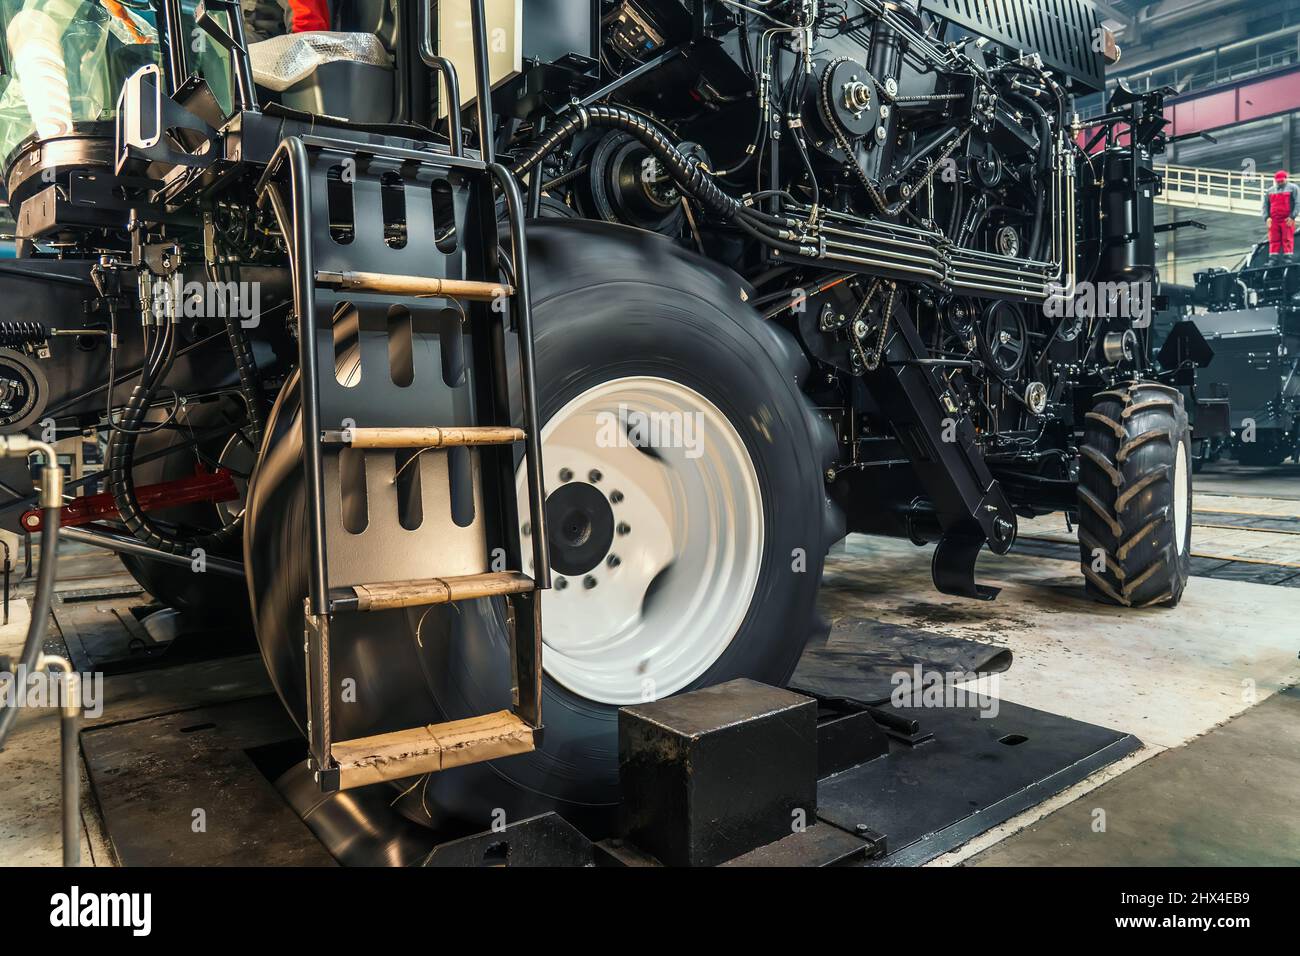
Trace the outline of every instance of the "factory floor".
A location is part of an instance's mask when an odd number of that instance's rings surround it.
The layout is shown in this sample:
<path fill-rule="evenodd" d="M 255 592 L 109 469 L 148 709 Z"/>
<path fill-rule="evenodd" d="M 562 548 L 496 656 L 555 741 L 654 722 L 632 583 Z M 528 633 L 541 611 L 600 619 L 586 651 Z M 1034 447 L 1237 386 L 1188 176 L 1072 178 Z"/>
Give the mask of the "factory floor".
<path fill-rule="evenodd" d="M 1300 815 L 1293 808 L 1300 787 L 1300 623 L 1300 465 L 1256 475 L 1230 465 L 1213 465 L 1197 479 L 1193 578 L 1179 608 L 1133 611 L 1097 606 L 1085 596 L 1062 516 L 1026 523 L 1019 552 L 1006 557 L 983 555 L 978 579 L 1004 589 L 996 601 L 986 604 L 940 595 L 930 584 L 930 550 L 893 540 L 853 536 L 828 559 L 825 600 L 858 601 L 879 621 L 1004 646 L 1015 655 L 1009 671 L 980 679 L 985 692 L 1006 700 L 1133 734 L 1144 743 L 1140 750 L 936 860 L 933 865 L 1267 865 L 1300 862 Z M 57 865 L 61 858 L 59 834 L 58 723 L 54 711 L 22 712 L 0 766 L 0 865 Z M 113 558 L 70 548 L 63 562 L 64 628 L 52 625 L 49 652 L 60 652 L 94 614 L 120 613 L 121 589 L 130 583 Z M 141 707 L 140 696 L 165 683 L 165 670 L 146 681 L 123 685 L 124 678 L 108 678 L 104 720 L 128 720 Z M 114 866 L 115 859 L 89 788 L 83 782 L 83 863 Z M 0 628 L 0 653 L 14 652 L 22 641 L 30 581 L 17 584 L 9 627 Z"/>

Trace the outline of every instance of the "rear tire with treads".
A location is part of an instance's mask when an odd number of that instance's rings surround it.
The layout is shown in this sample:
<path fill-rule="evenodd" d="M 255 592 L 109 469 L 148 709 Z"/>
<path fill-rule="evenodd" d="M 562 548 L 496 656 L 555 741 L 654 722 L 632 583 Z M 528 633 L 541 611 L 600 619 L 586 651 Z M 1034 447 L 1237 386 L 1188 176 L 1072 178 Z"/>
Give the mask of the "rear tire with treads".
<path fill-rule="evenodd" d="M 1128 382 L 1095 395 L 1093 410 L 1086 415 L 1085 438 L 1081 447 L 1079 486 L 1079 537 L 1082 567 L 1089 595 L 1103 603 L 1135 607 L 1178 605 L 1189 577 L 1192 494 L 1191 434 L 1182 395 L 1173 388 L 1151 382 Z"/>

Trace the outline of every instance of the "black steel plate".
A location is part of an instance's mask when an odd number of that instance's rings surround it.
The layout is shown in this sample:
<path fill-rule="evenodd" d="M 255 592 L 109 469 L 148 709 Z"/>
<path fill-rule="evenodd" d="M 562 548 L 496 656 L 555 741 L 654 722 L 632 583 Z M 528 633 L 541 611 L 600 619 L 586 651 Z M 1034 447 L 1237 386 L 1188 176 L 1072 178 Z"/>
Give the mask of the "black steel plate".
<path fill-rule="evenodd" d="M 263 697 L 86 730 L 80 736 L 90 778 L 113 849 L 123 866 L 219 866 L 238 865 L 329 866 L 335 862 L 252 761 L 246 751 L 300 737 L 276 696 Z M 204 829 L 196 833 L 195 822 L 201 809 Z"/>
<path fill-rule="evenodd" d="M 899 716 L 920 721 L 922 729 L 935 735 L 929 742 L 912 747 L 893 742 L 889 755 L 820 781 L 818 789 L 818 818 L 852 832 L 862 823 L 887 837 L 890 853 L 876 865 L 921 865 L 1033 806 L 1142 746 L 1135 736 L 999 700 L 997 716 L 981 717 L 979 708 L 888 708 Z"/>

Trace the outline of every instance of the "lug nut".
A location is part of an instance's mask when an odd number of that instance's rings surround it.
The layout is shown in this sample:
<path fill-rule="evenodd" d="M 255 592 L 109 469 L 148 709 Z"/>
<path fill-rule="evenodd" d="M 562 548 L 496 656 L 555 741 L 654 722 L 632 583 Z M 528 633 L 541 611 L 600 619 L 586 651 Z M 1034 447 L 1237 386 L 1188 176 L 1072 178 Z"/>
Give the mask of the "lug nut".
<path fill-rule="evenodd" d="M 621 559 L 615 554 L 610 554 L 605 561 L 610 568 L 617 568 L 621 563 Z"/>
<path fill-rule="evenodd" d="M 617 533 L 620 535 L 626 535 L 630 533 L 631 526 L 624 522 L 620 522 L 617 526 Z"/>
<path fill-rule="evenodd" d="M 583 581 L 584 588 L 589 590 L 595 588 L 598 583 L 597 579 L 593 576 L 587 575 Z"/>
<path fill-rule="evenodd" d="M 573 479 L 573 472 L 567 468 L 562 468 L 559 473 L 559 478 L 561 482 L 567 482 Z"/>
<path fill-rule="evenodd" d="M 594 484 L 599 483 L 603 476 L 599 470 L 594 469 L 589 472 L 588 478 L 590 483 Z"/>
<path fill-rule="evenodd" d="M 566 578 L 562 577 L 558 577 L 553 582 L 554 589 L 559 590 L 565 590 L 568 586 L 568 582 Z"/>
<path fill-rule="evenodd" d="M 614 504 L 619 504 L 624 500 L 624 496 L 622 492 L 615 489 L 610 495 L 610 501 Z"/>

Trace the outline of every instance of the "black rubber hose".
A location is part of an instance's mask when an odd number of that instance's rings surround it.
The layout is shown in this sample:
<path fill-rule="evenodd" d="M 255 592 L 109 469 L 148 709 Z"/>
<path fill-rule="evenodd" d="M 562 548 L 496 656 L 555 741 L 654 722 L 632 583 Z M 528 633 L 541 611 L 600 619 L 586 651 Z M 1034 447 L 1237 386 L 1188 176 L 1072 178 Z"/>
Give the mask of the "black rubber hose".
<path fill-rule="evenodd" d="M 1008 93 L 1004 95 L 1008 101 L 1018 103 L 1027 109 L 1034 116 L 1039 130 L 1040 146 L 1037 166 L 1036 185 L 1041 187 L 1046 174 L 1052 169 L 1052 135 L 1050 118 L 1044 109 L 1029 97 L 1016 93 Z M 1045 220 L 1046 204 L 1046 190 L 1040 188 L 1035 190 L 1036 203 L 1031 236 L 1027 249 L 1028 257 L 1035 260 L 1039 258 Z"/>
<path fill-rule="evenodd" d="M 133 475 L 137 430 L 144 419 L 160 384 L 170 371 L 175 358 L 174 323 L 167 323 L 164 329 L 165 351 L 155 375 L 142 377 L 133 390 L 124 409 L 121 423 L 126 430 L 114 433 L 109 446 L 108 464 L 109 484 L 122 521 L 133 536 L 153 548 L 173 554 L 190 554 L 196 548 L 217 552 L 225 550 L 242 535 L 242 515 L 233 522 L 217 531 L 183 539 L 170 534 L 150 519 L 140 507 L 135 492 Z"/>
<path fill-rule="evenodd" d="M 42 508 L 42 527 L 39 565 L 28 630 L 19 663 L 27 674 L 35 671 L 46 634 L 57 572 L 57 553 L 61 508 Z M 2 749 L 18 712 L 17 699 L 11 699 L 6 707 L 0 708 L 0 747 Z M 8 667 L 12 675 L 9 694 L 15 697 L 21 690 L 17 679 L 18 667 Z"/>
<path fill-rule="evenodd" d="M 650 118 L 625 108 L 600 105 L 573 112 L 557 123 L 511 167 L 511 172 L 518 178 L 525 176 L 562 142 L 589 126 L 615 129 L 627 133 L 642 142 L 664 165 L 673 180 L 707 209 L 724 219 L 738 222 L 746 220 L 759 237 L 780 242 L 788 240 L 780 232 L 786 226 L 782 220 L 746 206 L 722 191 L 711 176 L 679 151 Z"/>
<path fill-rule="evenodd" d="M 240 390 L 246 404 L 251 441 L 255 449 L 260 450 L 265 421 L 261 405 L 261 389 L 260 376 L 250 340 L 245 331 L 238 316 L 233 314 L 234 309 L 226 309 L 225 322 L 230 346 L 240 381 Z"/>

